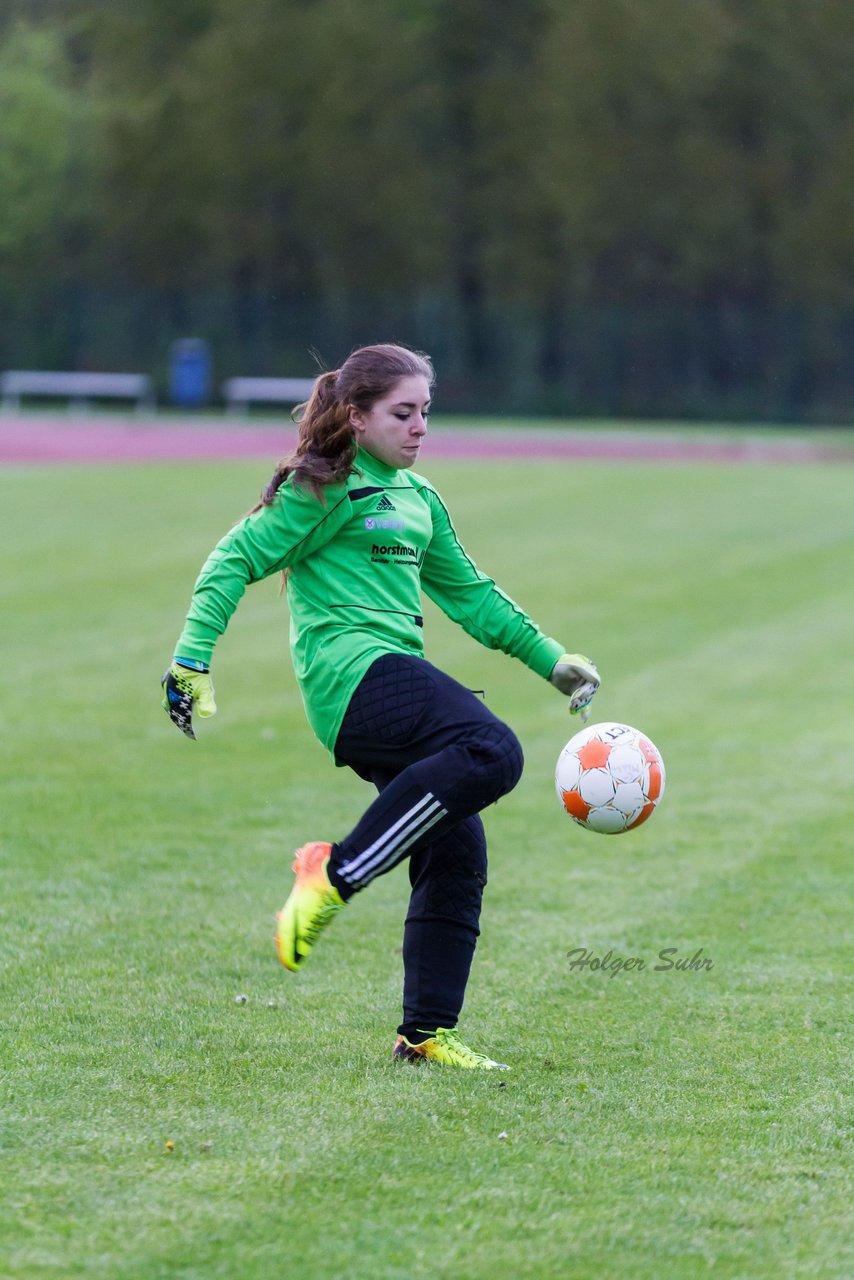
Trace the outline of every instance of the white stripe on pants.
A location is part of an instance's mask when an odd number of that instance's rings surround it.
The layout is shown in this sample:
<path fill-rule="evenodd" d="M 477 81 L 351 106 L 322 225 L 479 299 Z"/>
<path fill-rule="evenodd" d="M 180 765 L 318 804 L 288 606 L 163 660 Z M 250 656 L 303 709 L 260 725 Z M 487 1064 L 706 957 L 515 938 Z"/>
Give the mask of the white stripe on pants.
<path fill-rule="evenodd" d="M 438 801 L 428 792 L 371 845 L 339 868 L 338 873 L 349 883 L 367 883 L 393 862 L 408 848 L 447 813 Z"/>

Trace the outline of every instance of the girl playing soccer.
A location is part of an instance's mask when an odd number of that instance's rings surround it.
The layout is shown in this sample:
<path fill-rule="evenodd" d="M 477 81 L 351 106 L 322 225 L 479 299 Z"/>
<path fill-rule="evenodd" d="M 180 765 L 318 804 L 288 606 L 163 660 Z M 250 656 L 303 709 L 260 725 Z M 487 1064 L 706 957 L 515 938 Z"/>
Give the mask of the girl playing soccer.
<path fill-rule="evenodd" d="M 522 772 L 522 753 L 517 737 L 477 697 L 424 658 L 421 590 L 481 644 L 512 654 L 570 698 L 570 710 L 584 714 L 600 682 L 594 664 L 546 636 L 465 554 L 442 499 L 429 482 L 412 471 L 426 433 L 434 373 L 429 357 L 400 346 L 380 343 L 355 350 L 338 370 L 321 375 L 300 414 L 297 449 L 276 470 L 261 502 L 216 545 L 201 571 L 172 665 L 164 677 L 164 706 L 173 722 L 192 739 L 192 710 L 204 717 L 216 712 L 210 673 L 211 655 L 247 585 L 280 571 L 286 575 L 293 662 L 310 724 L 335 761 L 375 785 L 379 793 L 350 832 L 334 842 L 314 841 L 296 851 L 294 887 L 278 917 L 276 940 L 280 961 L 290 971 L 302 967 L 320 933 L 356 894 L 408 857 L 411 894 L 404 929 L 403 1017 L 393 1055 L 483 1070 L 504 1066 L 464 1045 L 456 1029 L 476 944 L 487 863 L 481 810 L 513 789 Z"/>

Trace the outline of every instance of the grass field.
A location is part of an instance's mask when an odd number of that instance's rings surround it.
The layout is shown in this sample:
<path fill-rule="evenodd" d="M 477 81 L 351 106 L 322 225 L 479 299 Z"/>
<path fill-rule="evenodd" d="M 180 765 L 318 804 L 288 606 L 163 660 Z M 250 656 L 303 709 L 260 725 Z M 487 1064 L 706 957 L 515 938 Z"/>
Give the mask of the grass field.
<path fill-rule="evenodd" d="M 398 1015 L 406 876 L 401 867 L 349 907 L 298 977 L 277 966 L 272 945 L 273 915 L 289 888 L 289 852 L 305 839 L 343 835 L 369 797 L 369 788 L 330 763 L 307 729 L 287 654 L 286 610 L 273 580 L 251 589 L 215 657 L 219 715 L 189 744 L 159 710 L 159 684 L 203 556 L 266 481 L 263 464 L 3 471 L 0 475 L 2 550 L 2 1080 L 0 1084 L 0 1275 L 17 1280 L 83 1276 L 127 1280 L 293 1277 L 663 1279 L 851 1277 L 850 1100 L 850 866 L 854 729 L 851 700 L 853 467 L 432 464 L 421 463 L 448 500 L 468 551 L 553 634 L 596 657 L 605 680 L 595 714 L 642 726 L 663 750 L 669 785 L 659 812 L 641 831 L 611 839 L 582 832 L 557 809 L 553 762 L 575 726 L 555 692 L 512 660 L 484 650 L 429 609 L 428 653 L 515 726 L 528 762 L 520 787 L 486 815 L 491 864 L 483 933 L 462 1024 L 466 1040 L 514 1066 L 509 1076 L 396 1067 L 388 1059 Z M 570 970 L 566 952 L 577 947 L 645 959 L 645 971 L 614 976 Z M 655 972 L 660 948 L 711 958 L 712 970 Z"/>

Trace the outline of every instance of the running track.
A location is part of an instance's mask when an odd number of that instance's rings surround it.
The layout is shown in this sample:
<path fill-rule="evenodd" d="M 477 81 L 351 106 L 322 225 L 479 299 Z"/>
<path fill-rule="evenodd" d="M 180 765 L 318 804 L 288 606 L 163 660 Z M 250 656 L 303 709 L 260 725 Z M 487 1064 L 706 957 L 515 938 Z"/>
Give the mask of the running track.
<path fill-rule="evenodd" d="M 0 465 L 27 465 L 245 459 L 259 458 L 271 463 L 290 452 L 296 438 L 290 423 L 254 425 L 249 421 L 201 420 L 189 421 L 172 418 L 21 416 L 0 415 Z M 651 462 L 788 463 L 841 462 L 854 463 L 854 448 L 810 441 L 801 433 L 789 439 L 778 436 L 714 437 L 707 428 L 692 434 L 690 430 L 603 429 L 597 432 L 594 428 L 548 429 L 468 428 L 432 427 L 424 451 L 425 460 L 450 458 L 471 459 L 639 460 Z"/>

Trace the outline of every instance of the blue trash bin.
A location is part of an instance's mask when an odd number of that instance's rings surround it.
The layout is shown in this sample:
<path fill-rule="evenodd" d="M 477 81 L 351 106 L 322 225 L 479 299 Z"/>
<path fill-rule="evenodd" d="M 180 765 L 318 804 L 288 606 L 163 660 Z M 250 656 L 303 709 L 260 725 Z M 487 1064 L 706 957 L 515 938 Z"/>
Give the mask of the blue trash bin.
<path fill-rule="evenodd" d="M 183 407 L 198 407 L 209 402 L 211 393 L 212 365 L 210 346 L 205 339 L 189 338 L 176 341 L 172 344 L 170 362 L 170 399 L 173 404 Z"/>

